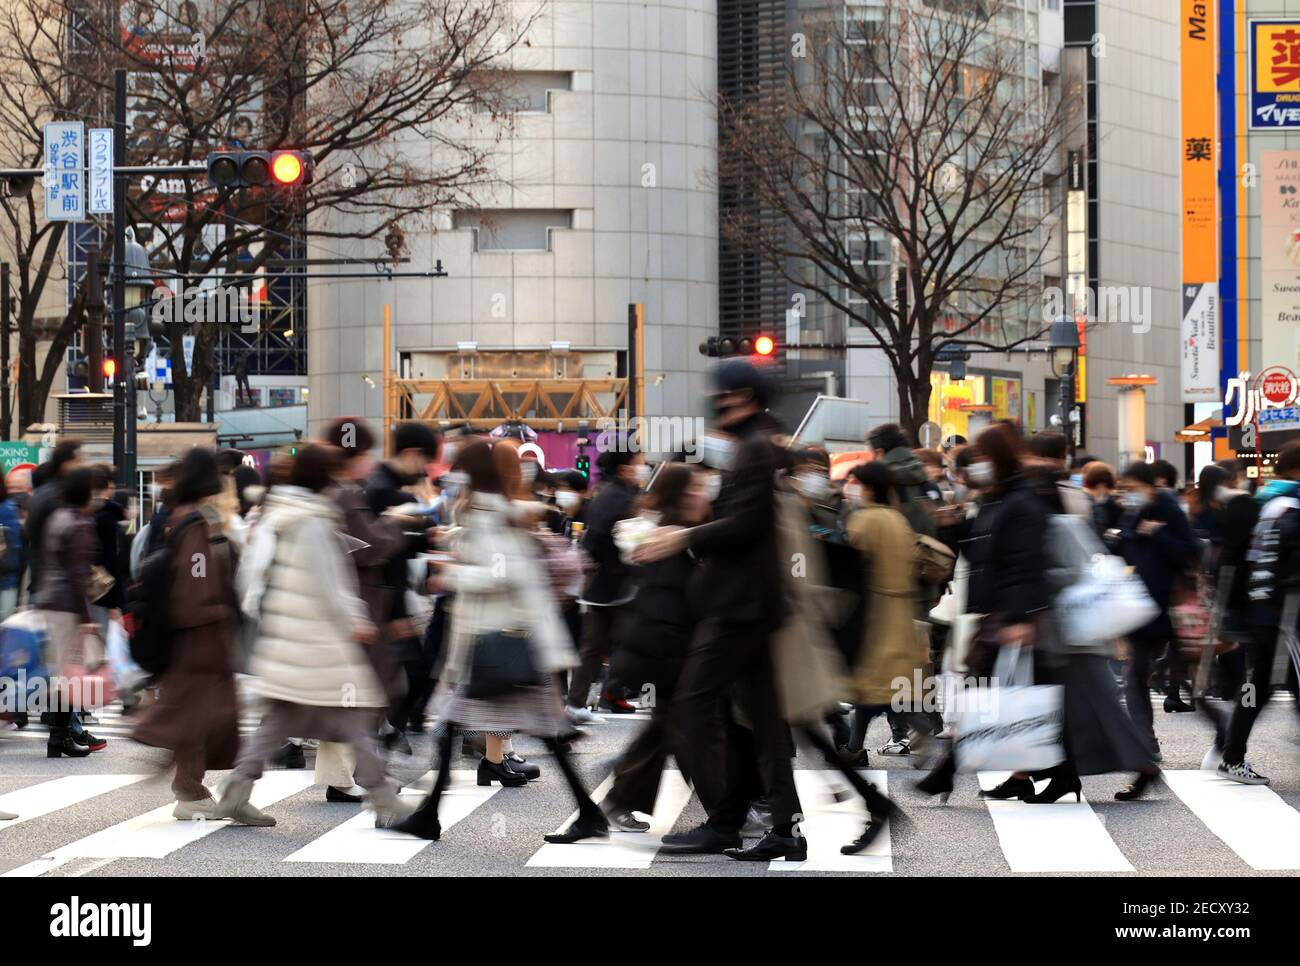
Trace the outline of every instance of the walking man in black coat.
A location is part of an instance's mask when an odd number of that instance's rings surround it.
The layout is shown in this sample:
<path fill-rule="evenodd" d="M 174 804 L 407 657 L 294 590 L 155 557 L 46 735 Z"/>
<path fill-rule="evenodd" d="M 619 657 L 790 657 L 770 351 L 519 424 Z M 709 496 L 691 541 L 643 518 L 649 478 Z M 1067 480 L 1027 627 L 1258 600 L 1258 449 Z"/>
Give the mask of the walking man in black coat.
<path fill-rule="evenodd" d="M 691 528 L 661 527 L 632 556 L 637 563 L 663 559 L 688 549 L 703 562 L 697 577 L 702 619 L 692 638 L 670 712 L 670 739 L 675 757 L 692 780 L 709 820 L 691 831 L 664 836 L 662 851 L 667 854 L 724 853 L 741 860 L 806 859 L 807 843 L 795 827 L 801 816 L 791 763 L 792 747 L 788 728 L 780 715 L 770 650 L 771 635 L 781 624 L 783 610 L 775 512 L 774 475 L 780 463 L 772 438 L 778 427 L 766 412 L 770 394 L 766 378 L 749 362 L 737 360 L 725 363 L 715 372 L 714 425 L 721 433 L 704 441 L 705 462 L 721 471 L 722 482 L 711 522 Z M 772 813 L 773 828 L 756 846 L 744 849 L 740 832 L 756 789 L 751 779 L 755 758 Z M 748 730 L 737 721 L 737 711 L 750 723 Z"/>

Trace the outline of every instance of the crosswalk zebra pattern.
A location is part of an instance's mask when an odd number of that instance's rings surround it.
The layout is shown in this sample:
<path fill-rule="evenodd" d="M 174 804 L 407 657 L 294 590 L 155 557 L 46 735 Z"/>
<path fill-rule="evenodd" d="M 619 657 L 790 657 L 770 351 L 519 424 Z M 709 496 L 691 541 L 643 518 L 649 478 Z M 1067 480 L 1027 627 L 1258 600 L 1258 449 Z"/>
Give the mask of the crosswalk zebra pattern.
<path fill-rule="evenodd" d="M 1011 873 L 1143 873 L 1140 860 L 1123 849 L 1087 798 L 1048 805 L 986 800 L 972 806 L 991 827 L 1004 861 Z M 1239 785 L 1200 770 L 1167 770 L 1163 778 L 1174 799 L 1248 868 L 1263 872 L 1300 872 L 1300 813 L 1269 787 Z M 223 821 L 175 821 L 171 802 L 64 841 L 44 854 L 2 872 L 8 878 L 66 874 L 77 862 L 99 867 L 121 860 L 184 861 L 185 850 L 233 826 Z M 881 874 L 908 870 L 909 854 L 897 854 L 888 827 L 862 855 L 842 856 L 838 848 L 857 836 L 866 817 L 859 800 L 836 802 L 830 792 L 833 772 L 799 768 L 795 778 L 806 813 L 799 824 L 811 847 L 805 862 L 773 861 L 766 870 L 775 874 L 812 873 Z M 682 824 L 692 793 L 678 770 L 666 771 L 648 833 L 612 833 L 609 838 L 564 845 L 542 843 L 543 827 L 528 831 L 538 843 L 523 863 L 524 869 L 596 874 L 603 870 L 647 870 L 669 858 L 658 854 L 662 836 Z M 359 806 L 330 806 L 337 822 L 292 851 L 276 850 L 263 859 L 308 873 L 323 866 L 398 867 L 437 853 L 437 844 L 373 827 L 373 815 Z M 128 793 L 150 776 L 135 774 L 76 774 L 34 782 L 0 795 L 0 810 L 18 813 L 18 819 L 0 823 L 0 863 L 26 827 L 58 830 L 63 811 Z M 475 785 L 473 770 L 456 770 L 440 814 L 445 836 L 455 836 L 457 824 L 495 814 L 495 802 L 508 800 L 513 791 Z M 311 771 L 269 771 L 255 786 L 252 803 L 273 813 L 313 788 Z M 227 838 L 229 844 L 277 843 L 275 828 Z M 429 773 L 401 793 L 418 802 L 434 777 Z M 1005 773 L 985 772 L 977 776 L 981 787 L 990 788 L 1005 778 Z M 862 773 L 887 792 L 888 770 L 868 770 Z M 592 797 L 602 799 L 614 782 L 612 774 L 599 784 Z M 926 848 L 925 835 L 909 838 L 909 848 Z M 691 857 L 697 860 L 734 864 L 722 857 Z M 427 871 L 437 874 L 436 861 Z"/>

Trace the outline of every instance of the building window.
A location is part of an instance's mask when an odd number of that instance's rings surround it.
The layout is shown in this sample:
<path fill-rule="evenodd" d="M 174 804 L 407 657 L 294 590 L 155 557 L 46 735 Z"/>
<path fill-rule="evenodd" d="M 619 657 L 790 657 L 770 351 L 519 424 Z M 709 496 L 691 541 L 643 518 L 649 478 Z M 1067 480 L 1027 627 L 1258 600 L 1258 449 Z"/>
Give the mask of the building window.
<path fill-rule="evenodd" d="M 550 237 L 552 229 L 572 227 L 572 211 L 567 209 L 560 210 L 540 209 L 492 209 L 456 212 L 453 223 L 457 229 L 472 229 L 475 236 L 475 251 L 550 251 Z"/>
<path fill-rule="evenodd" d="M 505 74 L 501 84 L 501 98 L 506 111 L 512 113 L 549 113 L 551 109 L 550 96 L 553 91 L 568 91 L 572 89 L 572 73 L 565 71 L 512 71 Z M 488 113 L 488 105 L 480 105 L 479 113 Z"/>

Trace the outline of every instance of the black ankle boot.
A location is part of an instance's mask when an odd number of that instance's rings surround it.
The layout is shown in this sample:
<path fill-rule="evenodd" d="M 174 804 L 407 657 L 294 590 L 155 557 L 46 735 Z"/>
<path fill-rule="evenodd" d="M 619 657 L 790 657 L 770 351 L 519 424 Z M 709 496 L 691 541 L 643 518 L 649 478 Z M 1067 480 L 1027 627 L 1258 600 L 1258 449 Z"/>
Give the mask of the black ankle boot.
<path fill-rule="evenodd" d="M 527 777 L 512 770 L 510 766 L 504 761 L 497 763 L 490 762 L 486 757 L 479 761 L 477 773 L 477 785 L 482 786 L 490 786 L 494 780 L 504 787 L 519 787 L 527 784 Z"/>
<path fill-rule="evenodd" d="M 1058 775 L 1053 775 L 1047 787 L 1043 792 L 1031 794 L 1023 797 L 1022 801 L 1033 804 L 1052 804 L 1066 795 L 1073 793 L 1076 798 L 1076 803 L 1081 802 L 1081 782 L 1077 775 Z"/>
<path fill-rule="evenodd" d="M 415 812 L 390 828 L 394 830 L 428 840 L 436 841 L 440 840 L 441 828 L 437 815 L 438 809 L 437 800 L 431 795 Z"/>
<path fill-rule="evenodd" d="M 58 758 L 62 756 L 73 758 L 87 757 L 92 752 L 89 746 L 76 742 L 71 733 L 65 731 L 60 733 L 51 732 L 47 745 L 47 758 Z"/>

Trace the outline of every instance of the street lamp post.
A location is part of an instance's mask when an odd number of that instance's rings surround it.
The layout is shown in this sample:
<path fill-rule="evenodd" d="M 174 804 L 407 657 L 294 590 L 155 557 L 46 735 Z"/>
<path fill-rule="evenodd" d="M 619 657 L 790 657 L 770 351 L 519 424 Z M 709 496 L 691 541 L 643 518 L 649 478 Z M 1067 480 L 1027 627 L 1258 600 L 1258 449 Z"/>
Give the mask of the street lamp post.
<path fill-rule="evenodd" d="M 1060 381 L 1058 408 L 1063 431 L 1066 435 L 1069 452 L 1072 458 L 1075 449 L 1074 430 L 1071 421 L 1075 392 L 1074 382 L 1077 372 L 1077 363 L 1080 344 L 1077 326 L 1071 318 L 1061 315 L 1052 324 L 1049 337 L 1050 360 L 1053 373 Z"/>

